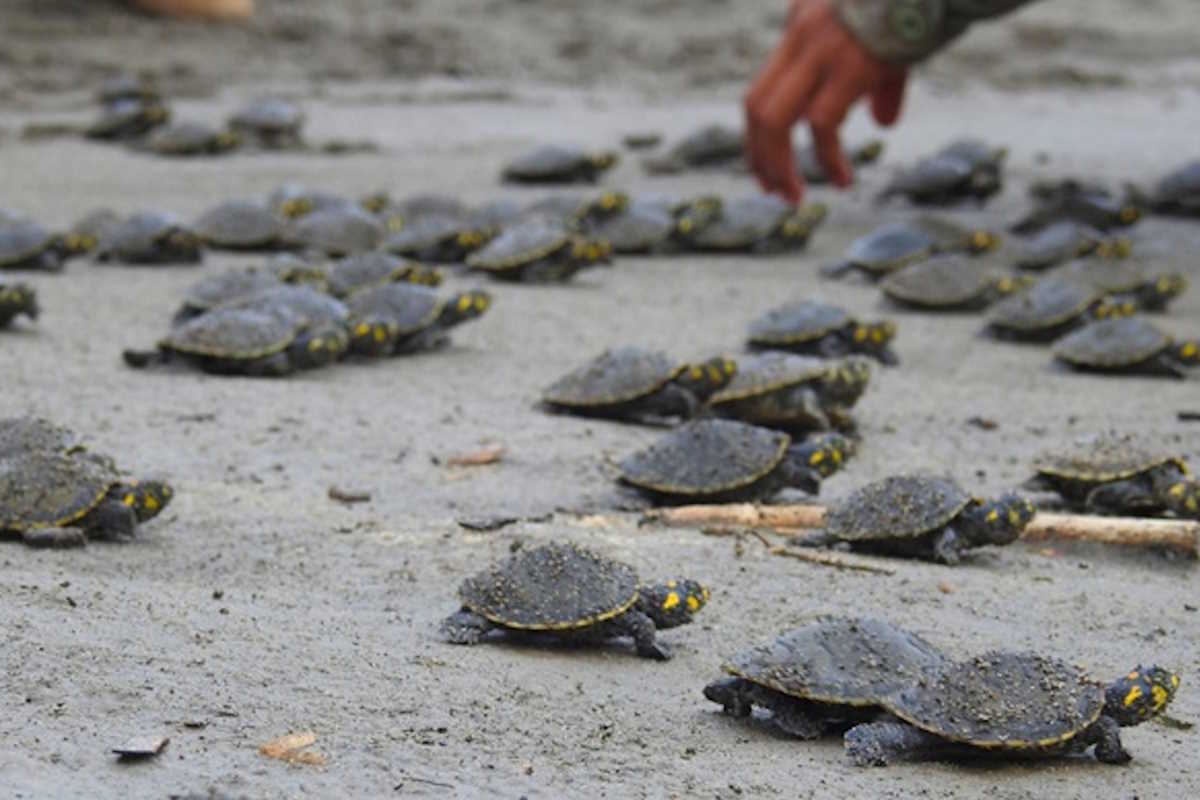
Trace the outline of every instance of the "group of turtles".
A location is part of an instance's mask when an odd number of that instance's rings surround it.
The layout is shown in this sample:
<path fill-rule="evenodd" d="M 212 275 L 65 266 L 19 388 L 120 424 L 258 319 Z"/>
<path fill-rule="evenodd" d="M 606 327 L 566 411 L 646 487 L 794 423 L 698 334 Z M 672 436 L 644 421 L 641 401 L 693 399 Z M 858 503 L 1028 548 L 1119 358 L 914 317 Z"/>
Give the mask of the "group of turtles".
<path fill-rule="evenodd" d="M 1120 730 L 1152 719 L 1166 711 L 1180 685 L 1179 675 L 1159 666 L 1138 666 L 1105 686 L 1063 659 L 1032 652 L 990 651 L 956 661 L 916 634 L 875 618 L 819 617 L 732 656 L 722 667 L 727 675 L 703 686 L 703 695 L 733 718 L 747 718 L 758 707 L 781 733 L 804 740 L 843 733 L 848 759 L 857 766 L 886 765 L 897 761 L 955 757 L 1032 759 L 1084 753 L 1092 747 L 1097 761 L 1120 765 L 1132 759 L 1121 743 Z M 449 644 L 470 645 L 501 637 L 533 643 L 600 643 L 629 637 L 640 657 L 667 661 L 672 653 L 657 633 L 689 623 L 711 600 L 710 589 L 686 577 L 643 585 L 632 567 L 577 545 L 553 541 L 534 547 L 522 547 L 508 559 L 464 580 L 459 589 L 460 608 L 441 622 L 440 633 Z"/>

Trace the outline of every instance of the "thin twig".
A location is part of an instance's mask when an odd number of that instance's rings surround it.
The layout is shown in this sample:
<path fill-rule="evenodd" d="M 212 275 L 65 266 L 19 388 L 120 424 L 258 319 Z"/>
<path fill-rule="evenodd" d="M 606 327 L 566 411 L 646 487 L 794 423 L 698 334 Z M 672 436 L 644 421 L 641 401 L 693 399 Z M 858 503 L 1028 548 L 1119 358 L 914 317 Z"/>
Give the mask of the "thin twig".
<path fill-rule="evenodd" d="M 885 575 L 895 575 L 894 569 L 871 564 L 856 560 L 850 560 L 832 553 L 812 550 L 800 551 L 787 548 L 783 546 L 775 546 L 770 548 L 768 552 L 773 555 L 783 556 L 819 565 Z"/>

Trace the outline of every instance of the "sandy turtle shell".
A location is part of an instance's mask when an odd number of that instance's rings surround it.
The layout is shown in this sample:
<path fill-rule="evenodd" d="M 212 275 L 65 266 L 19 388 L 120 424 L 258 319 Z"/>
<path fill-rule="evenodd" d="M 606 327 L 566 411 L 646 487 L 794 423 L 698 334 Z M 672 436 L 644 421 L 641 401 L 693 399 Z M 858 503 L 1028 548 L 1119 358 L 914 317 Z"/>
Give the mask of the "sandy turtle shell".
<path fill-rule="evenodd" d="M 306 322 L 298 317 L 288 319 L 286 315 L 257 310 L 234 308 L 218 308 L 203 314 L 176 327 L 158 344 L 161 349 L 185 355 L 233 361 L 245 361 L 257 359 L 284 351 L 294 340 Z"/>
<path fill-rule="evenodd" d="M 1139 316 L 1096 321 L 1059 340 L 1054 349 L 1056 357 L 1073 365 L 1092 368 L 1109 369 L 1118 369 L 1135 366 L 1166 350 L 1172 343 L 1172 339 L 1149 322 Z"/>
<path fill-rule="evenodd" d="M 399 230 L 389 234 L 380 247 L 389 252 L 432 262 L 458 262 L 467 254 L 486 244 L 495 234 L 490 228 L 475 228 L 461 218 L 442 215 L 427 214 L 412 219 Z"/>
<path fill-rule="evenodd" d="M 917 538 L 942 528 L 960 514 L 972 500 L 971 496 L 949 478 L 915 475 L 891 476 L 861 487 L 827 512 L 825 522 L 825 532 L 842 541 L 860 541 Z"/>
<path fill-rule="evenodd" d="M 631 567 L 570 544 L 552 543 L 531 549 L 524 549 L 499 565 L 465 580 L 458 591 L 464 607 L 498 625 L 513 629 L 540 631 L 558 631 L 585 628 L 616 617 L 632 608 L 638 597 L 638 577 Z"/>
<path fill-rule="evenodd" d="M 0 223 L 0 269 L 27 266 L 40 266 L 42 261 L 41 257 L 54 247 L 58 238 L 39 223 L 23 218 L 17 218 Z M 51 259 L 54 263 L 53 268 L 60 268 L 61 264 L 55 259 Z"/>
<path fill-rule="evenodd" d="M 779 352 L 766 352 L 740 360 L 738 372 L 730 383 L 711 398 L 711 403 L 716 406 L 758 396 L 789 386 L 823 378 L 829 370 L 830 362 L 818 358 Z"/>
<path fill-rule="evenodd" d="M 1021 244 L 1015 263 L 1020 269 L 1037 270 L 1046 269 L 1055 265 L 1090 253 L 1105 239 L 1102 233 L 1072 220 L 1062 220 L 1043 228 Z"/>
<path fill-rule="evenodd" d="M 399 336 L 406 336 L 425 330 L 436 322 L 441 312 L 444 302 L 434 289 L 408 283 L 387 283 L 363 289 L 350 295 L 346 301 L 352 319 L 361 319 L 369 317 L 383 317 L 394 325 Z"/>
<path fill-rule="evenodd" d="M 407 279 L 418 265 L 385 252 L 377 251 L 370 251 L 348 256 L 332 263 L 326 274 L 329 290 L 335 296 L 345 298 L 357 291 L 380 284 L 398 281 Z"/>
<path fill-rule="evenodd" d="M 942 666 L 948 661 L 943 653 L 919 636 L 880 620 L 848 617 L 820 617 L 806 625 L 792 630 L 765 644 L 750 648 L 736 655 L 722 666 L 725 672 L 788 696 L 825 704 L 861 707 L 877 706 L 881 699 L 906 686 L 918 682 L 931 670 Z"/>
<path fill-rule="evenodd" d="M 680 496 L 705 496 L 735 493 L 749 489 L 772 473 L 784 459 L 792 438 L 782 433 L 731 420 L 703 419 L 682 425 L 645 449 L 620 462 L 621 479 L 634 486 L 658 493 Z"/>
<path fill-rule="evenodd" d="M 254 100 L 232 114 L 228 121 L 231 129 L 253 135 L 263 143 L 273 145 L 292 143 L 297 140 L 305 119 L 304 111 L 298 106 L 280 98 L 265 97 Z"/>
<path fill-rule="evenodd" d="M 594 181 L 600 173 L 612 166 L 616 159 L 615 154 L 590 152 L 574 146 L 549 144 L 537 147 L 510 162 L 503 170 L 502 176 L 505 180 L 521 182 L 555 182 L 577 180 Z"/>
<path fill-rule="evenodd" d="M 128 263 L 193 263 L 202 260 L 202 243 L 198 236 L 174 214 L 146 211 L 133 214 L 110 229 L 97 254 L 99 260 L 112 260 Z"/>
<path fill-rule="evenodd" d="M 331 256 L 341 256 L 375 249 L 385 234 L 385 228 L 379 220 L 368 212 L 355 206 L 346 205 L 311 212 L 292 222 L 285 231 L 285 239 L 291 244 L 317 250 Z"/>
<path fill-rule="evenodd" d="M 703 127 L 685 136 L 676 142 L 661 156 L 648 158 L 642 163 L 648 172 L 659 174 L 679 172 L 688 168 L 727 164 L 742 159 L 744 152 L 744 135 L 740 129 L 715 124 Z"/>
<path fill-rule="evenodd" d="M 139 144 L 140 148 L 158 155 L 169 156 L 214 155 L 232 150 L 241 142 L 237 134 L 215 128 L 206 124 L 194 122 L 179 122 L 157 127 Z"/>
<path fill-rule="evenodd" d="M 223 304 L 265 289 L 271 289 L 282 284 L 280 277 L 271 271 L 262 269 L 232 269 L 202 279 L 190 286 L 186 292 L 177 319 L 186 319 Z"/>
<path fill-rule="evenodd" d="M 1164 176 L 1157 184 L 1149 200 L 1150 206 L 1160 211 L 1193 214 L 1200 214 L 1200 160 L 1189 163 Z"/>
<path fill-rule="evenodd" d="M 278 243 L 284 228 L 282 220 L 265 205 L 254 201 L 230 200 L 219 204 L 205 211 L 195 222 L 194 229 L 207 245 L 227 249 L 251 249 L 268 248 Z"/>
<path fill-rule="evenodd" d="M 88 138 L 109 140 L 133 138 L 142 135 L 169 120 L 170 112 L 166 107 L 153 100 L 131 99 L 122 99 L 104 106 L 98 118 L 85 129 L 84 134 Z"/>
<path fill-rule="evenodd" d="M 1040 474 L 1082 484 L 1100 484 L 1127 479 L 1150 471 L 1164 465 L 1176 465 L 1185 475 L 1188 471 L 1186 464 L 1179 457 L 1145 449 L 1130 437 L 1107 434 L 1092 440 L 1075 442 L 1039 456 L 1034 463 L 1035 470 Z"/>
<path fill-rule="evenodd" d="M 503 272 L 512 271 L 554 254 L 571 244 L 571 235 L 562 225 L 542 220 L 530 220 L 508 229 L 485 246 L 468 256 L 466 263 L 472 268 L 492 272 Z"/>
<path fill-rule="evenodd" d="M 922 681 L 911 683 L 888 697 L 883 706 L 904 721 L 947 740 L 990 750 L 1027 751 L 1050 750 L 1064 744 L 1096 722 L 1104 708 L 1104 689 L 1089 678 L 1082 669 L 1053 657 L 1030 653 L 1013 653 L 992 651 L 933 672 Z"/>
<path fill-rule="evenodd" d="M 624 211 L 605 217 L 594 224 L 589 230 L 594 235 L 609 242 L 615 253 L 640 253 L 653 250 L 667 241 L 676 229 L 676 221 L 668 201 L 651 198 L 633 198 Z"/>
<path fill-rule="evenodd" d="M 784 346 L 816 341 L 853 323 L 853 318 L 844 310 L 836 306 L 813 301 L 798 301 L 773 309 L 751 323 L 749 330 L 749 340 L 752 344 L 764 346 Z"/>
<path fill-rule="evenodd" d="M 908 222 L 888 223 L 853 241 L 846 252 L 846 262 L 873 274 L 882 275 L 929 256 L 934 252 L 934 241 L 920 228 Z"/>
<path fill-rule="evenodd" d="M 962 256 L 948 255 L 909 265 L 888 275 L 880 284 L 881 291 L 890 299 L 905 305 L 931 309 L 966 308 L 984 304 L 988 296 L 1001 280 L 994 271 Z"/>
<path fill-rule="evenodd" d="M 547 403 L 572 408 L 585 408 L 623 404 L 648 396 L 662 388 L 681 373 L 685 367 L 658 350 L 653 351 L 634 346 L 627 346 L 604 352 L 592 361 L 560 378 L 545 390 L 542 397 Z"/>
<path fill-rule="evenodd" d="M 1136 293 L 1149 289 L 1158 284 L 1165 297 L 1168 291 L 1181 292 L 1186 285 L 1186 279 L 1165 273 L 1159 274 L 1152 273 L 1145 264 L 1133 259 L 1111 258 L 1078 260 L 1065 266 L 1058 273 L 1066 279 L 1076 280 L 1095 287 L 1102 292 L 1114 294 Z"/>
<path fill-rule="evenodd" d="M 0 329 L 7 327 L 17 315 L 24 314 L 31 319 L 36 319 L 40 312 L 36 291 L 32 286 L 22 283 L 8 284 L 0 283 Z"/>
<path fill-rule="evenodd" d="M 1055 277 L 1049 277 L 1039 281 L 1027 290 L 1008 298 L 993 306 L 989 319 L 990 324 L 996 328 L 1017 333 L 1034 333 L 1045 330 L 1052 330 L 1081 316 L 1100 298 L 1100 292 L 1079 282 Z"/>
<path fill-rule="evenodd" d="M 301 319 L 312 325 L 332 324 L 345 326 L 349 319 L 349 309 L 343 302 L 309 286 L 283 284 L 264 289 L 225 304 L 221 308 L 247 309 L 280 316 L 289 321 Z"/>

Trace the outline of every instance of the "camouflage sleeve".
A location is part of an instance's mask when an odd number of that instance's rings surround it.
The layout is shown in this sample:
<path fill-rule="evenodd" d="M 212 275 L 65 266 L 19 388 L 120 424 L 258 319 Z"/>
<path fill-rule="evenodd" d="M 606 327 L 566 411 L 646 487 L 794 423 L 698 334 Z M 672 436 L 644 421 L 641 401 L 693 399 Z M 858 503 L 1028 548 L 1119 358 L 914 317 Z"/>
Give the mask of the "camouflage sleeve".
<path fill-rule="evenodd" d="M 964 32 L 974 20 L 1001 15 L 1033 0 L 833 0 L 839 18 L 871 53 L 885 61 L 907 63 L 922 60 Z"/>

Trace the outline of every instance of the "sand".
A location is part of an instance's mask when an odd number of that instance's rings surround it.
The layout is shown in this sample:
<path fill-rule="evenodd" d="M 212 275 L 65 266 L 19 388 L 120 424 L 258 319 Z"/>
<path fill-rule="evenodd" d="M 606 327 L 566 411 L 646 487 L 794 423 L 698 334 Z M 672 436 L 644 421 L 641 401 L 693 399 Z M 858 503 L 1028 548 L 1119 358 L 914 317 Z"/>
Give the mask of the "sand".
<path fill-rule="evenodd" d="M 699 694 L 729 653 L 818 613 L 872 614 L 909 627 L 957 655 L 994 647 L 1031 648 L 1077 660 L 1105 678 L 1147 661 L 1174 667 L 1185 681 L 1171 713 L 1188 721 L 1200 716 L 1195 565 L 1156 554 L 1041 543 L 981 553 L 960 568 L 894 561 L 895 576 L 845 573 L 767 555 L 758 543 L 638 526 L 632 499 L 614 486 L 612 461 L 659 436 L 658 430 L 546 415 L 534 408 L 541 387 L 606 346 L 638 341 L 688 357 L 738 350 L 748 321 L 785 297 L 816 296 L 899 321 L 901 369 L 879 370 L 858 411 L 865 443 L 849 469 L 825 484 L 832 500 L 863 482 L 909 468 L 951 472 L 972 489 L 992 494 L 1022 482 L 1039 450 L 1105 428 L 1136 431 L 1149 442 L 1200 459 L 1200 427 L 1176 421 L 1177 411 L 1200 409 L 1195 382 L 1085 377 L 1053 370 L 1045 349 L 990 342 L 975 315 L 929 316 L 886 309 L 871 286 L 821 281 L 815 273 L 884 214 L 867 202 L 894 168 L 957 134 L 983 135 L 1012 148 L 1008 189 L 994 204 L 961 217 L 1000 225 L 1024 208 L 1023 187 L 1033 175 L 1083 173 L 1114 183 L 1159 174 L 1195 152 L 1200 113 L 1187 0 L 1154 3 L 1155 15 L 1128 16 L 1146 3 L 1059 1 L 979 31 L 917 77 L 903 126 L 888 134 L 887 158 L 851 191 L 813 190 L 834 212 L 805 254 L 778 258 L 624 258 L 565 287 L 487 286 L 497 297 L 493 313 L 455 331 L 450 349 L 382 363 L 346 365 L 277 382 L 127 371 L 118 351 L 155 341 L 184 288 L 199 277 L 255 259 L 213 254 L 198 268 L 140 269 L 73 262 L 63 275 L 26 275 L 42 294 L 43 318 L 4 336 L 3 413 L 42 413 L 75 428 L 133 472 L 166 475 L 178 488 L 177 501 L 133 543 L 54 553 L 4 546 L 0 609 L 5 638 L 0 773 L 5 797 L 158 797 L 215 791 L 238 797 L 1048 797 L 1185 797 L 1200 794 L 1195 734 L 1152 723 L 1124 733 L 1135 762 L 1115 769 L 1084 759 L 1025 765 L 922 764 L 860 770 L 845 762 L 838 739 L 802 744 L 722 715 Z M 260 195 L 287 179 L 348 193 L 446 191 L 479 201 L 503 192 L 493 177 L 505 159 L 547 137 L 608 146 L 633 129 L 676 135 L 709 121 L 737 121 L 740 86 L 773 38 L 781 2 L 548 3 L 370 3 L 267 2 L 249 30 L 152 22 L 103 3 L 67 1 L 6 6 L 0 96 L 0 203 L 62 226 L 95 207 L 169 209 L 189 218 L 223 197 Z M 446 646 L 435 633 L 461 578 L 524 543 L 569 538 L 633 563 L 645 578 L 690 575 L 713 587 L 713 600 L 692 625 L 664 634 L 677 656 L 665 665 L 635 659 L 621 643 L 599 649 Z M 349 156 L 249 155 L 184 164 L 71 140 L 20 141 L 26 123 L 83 120 L 98 76 L 116 67 L 148 68 L 180 94 L 179 114 L 217 120 L 238 103 L 270 88 L 305 102 L 311 138 L 371 138 L 381 152 Z M 1152 219 L 1135 230 L 1139 245 L 1198 281 L 1196 225 Z M 748 192 L 744 178 L 704 175 L 649 179 L 628 158 L 605 183 L 634 190 Z M 312 730 L 326 766 L 290 765 L 260 756 L 258 746 L 285 733 Z M 141 734 L 171 737 L 165 752 L 147 763 L 117 764 L 109 749 Z M 1178 333 L 1200 333 L 1200 292 L 1193 288 L 1160 323 Z M 498 465 L 447 468 L 445 456 L 493 445 L 506 448 Z M 491 534 L 465 531 L 456 521 L 498 515 L 524 520 Z M 330 486 L 370 492 L 371 502 L 346 507 L 326 496 Z M 876 133 L 863 114 L 849 121 L 849 138 Z M 996 421 L 994 431 L 968 424 L 974 416 Z"/>

